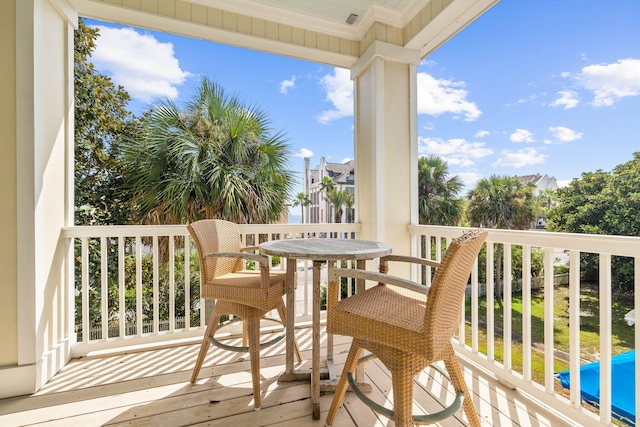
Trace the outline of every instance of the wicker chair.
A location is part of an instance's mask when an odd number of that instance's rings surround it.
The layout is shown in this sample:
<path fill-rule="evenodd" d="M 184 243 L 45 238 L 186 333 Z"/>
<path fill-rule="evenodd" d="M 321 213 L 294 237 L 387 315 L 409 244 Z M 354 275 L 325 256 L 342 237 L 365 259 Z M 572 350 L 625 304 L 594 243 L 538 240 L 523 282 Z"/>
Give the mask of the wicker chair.
<path fill-rule="evenodd" d="M 245 252 L 258 247 L 241 248 L 241 239 L 236 223 L 220 220 L 207 219 L 195 222 L 187 226 L 197 248 L 200 263 L 201 283 L 201 298 L 217 300 L 210 316 L 196 363 L 191 378 L 191 384 L 195 383 L 211 343 L 228 351 L 249 351 L 253 383 L 254 407 L 257 411 L 261 406 L 260 381 L 260 365 L 259 354 L 260 348 L 274 344 L 284 337 L 280 336 L 266 343 L 260 343 L 260 320 L 270 311 L 276 308 L 280 316 L 281 323 L 285 323 L 285 308 L 283 300 L 286 274 L 270 272 L 268 256 Z M 243 346 L 231 346 L 218 342 L 213 336 L 220 327 L 221 315 L 232 315 L 243 320 Z M 260 265 L 259 271 L 243 270 L 243 260 L 251 260 Z M 296 343 L 295 350 L 298 361 L 302 361 Z M 248 337 L 248 347 L 245 345 Z"/>
<path fill-rule="evenodd" d="M 462 405 L 471 425 L 478 427 L 480 423 L 452 346 L 451 337 L 460 324 L 463 298 L 470 272 L 488 232 L 473 230 L 452 241 L 441 262 L 412 257 L 393 255 L 381 258 L 380 273 L 353 269 L 329 269 L 327 332 L 354 337 L 325 423 L 331 426 L 349 384 L 356 395 L 375 411 L 395 421 L 396 426 L 433 423 L 453 415 Z M 412 416 L 413 394 L 413 381 L 416 375 L 430 365 L 449 378 L 456 391 L 456 398 L 452 405 L 438 413 Z M 373 357 L 378 357 L 391 372 L 393 387 L 394 411 L 383 407 L 372 401 L 358 389 L 352 374 L 355 368 Z M 389 261 L 401 261 L 437 267 L 430 288 L 408 280 L 386 274 Z M 378 285 L 338 302 L 339 277 L 347 277 L 377 281 Z M 372 353 L 359 360 L 364 348 Z M 444 361 L 446 371 L 433 363 Z"/>

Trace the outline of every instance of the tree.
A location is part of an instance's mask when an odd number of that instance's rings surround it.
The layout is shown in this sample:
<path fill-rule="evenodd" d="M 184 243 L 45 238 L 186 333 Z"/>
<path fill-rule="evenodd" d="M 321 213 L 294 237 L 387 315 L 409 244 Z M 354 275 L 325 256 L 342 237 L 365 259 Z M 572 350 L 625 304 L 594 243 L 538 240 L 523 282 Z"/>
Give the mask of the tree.
<path fill-rule="evenodd" d="M 355 203 L 355 199 L 354 194 L 347 190 L 345 190 L 348 194 L 349 195 L 345 197 L 344 203 L 344 207 L 345 205 L 347 215 L 346 216 L 346 222 L 349 223 L 353 223 L 354 220 L 353 215 L 354 214 L 353 209 Z"/>
<path fill-rule="evenodd" d="M 458 225 L 464 211 L 464 203 L 458 196 L 464 185 L 457 176 L 449 177 L 447 163 L 439 156 L 431 155 L 418 158 L 418 188 L 419 224 Z"/>
<path fill-rule="evenodd" d="M 336 185 L 334 180 L 328 176 L 323 176 L 322 180 L 319 183 L 319 187 L 322 194 L 322 199 L 329 203 L 329 193 L 334 190 Z M 327 217 L 326 215 L 327 222 L 329 222 L 330 212 L 327 212 Z"/>
<path fill-rule="evenodd" d="M 526 229 L 534 216 L 534 207 L 535 203 L 533 193 L 534 185 L 530 183 L 524 183 L 515 177 L 491 175 L 491 177 L 480 180 L 475 188 L 468 193 L 469 202 L 466 213 L 472 226 L 480 226 L 488 228 L 511 229 Z M 503 249 L 502 244 L 498 244 L 496 255 L 496 296 L 502 296 L 502 255 Z"/>
<path fill-rule="evenodd" d="M 601 221 L 605 216 L 608 209 L 605 198 L 605 190 L 609 184 L 610 174 L 601 170 L 583 173 L 581 179 L 573 179 L 567 187 L 558 189 L 557 194 L 557 205 L 550 210 L 548 219 L 547 228 L 551 231 L 570 232 L 596 234 L 603 234 L 604 230 L 600 228 Z"/>
<path fill-rule="evenodd" d="M 582 174 L 581 178 L 572 180 L 568 186 L 557 191 L 557 206 L 551 207 L 547 227 L 550 231 L 610 235 L 640 236 L 640 177 L 640 152 L 635 152 L 631 160 L 614 168 L 611 173 L 599 170 Z M 624 292 L 632 290 L 634 285 L 633 259 L 625 257 L 612 257 L 612 280 L 614 288 Z M 598 281 L 598 260 L 597 255 L 581 253 L 581 270 L 586 280 Z"/>
<path fill-rule="evenodd" d="M 543 217 L 546 221 L 548 218 L 549 212 L 552 207 L 556 205 L 557 196 L 556 189 L 548 188 L 544 188 L 539 194 L 535 196 L 537 204 L 537 208 L 535 212 L 535 217 Z"/>
<path fill-rule="evenodd" d="M 335 182 L 331 177 L 327 176 L 323 176 L 323 178 L 319 184 L 320 190 L 324 192 L 325 192 L 325 201 L 326 199 L 326 193 L 331 190 L 335 189 Z"/>
<path fill-rule="evenodd" d="M 175 224 L 191 222 L 203 218 L 218 218 L 240 223 L 269 223 L 279 220 L 287 208 L 286 204 L 293 186 L 293 172 L 287 168 L 289 154 L 288 147 L 282 133 L 272 133 L 266 113 L 258 108 L 245 105 L 238 97 L 227 95 L 221 86 L 204 77 L 198 89 L 183 111 L 168 99 L 158 103 L 152 110 L 147 120 L 146 132 L 143 138 L 127 141 L 124 152 L 129 166 L 128 176 L 136 204 L 135 221 L 145 224 Z"/>
<path fill-rule="evenodd" d="M 297 194 L 296 195 L 292 203 L 292 206 L 297 207 L 297 206 L 301 206 L 301 212 L 302 214 L 301 219 L 301 223 L 305 223 L 304 212 L 304 207 L 305 207 L 311 204 L 311 201 L 308 195 L 309 194 L 303 193 L 305 192 L 301 192 Z"/>
<path fill-rule="evenodd" d="M 130 222 L 130 199 L 123 184 L 123 166 L 118 154 L 119 146 L 123 139 L 135 138 L 141 131 L 143 123 L 125 108 L 130 98 L 122 86 L 116 87 L 110 78 L 98 72 L 90 61 L 90 57 L 95 47 L 95 41 L 99 36 L 99 30 L 87 27 L 80 18 L 78 28 L 74 33 L 74 51 L 75 153 L 74 188 L 76 213 L 74 221 L 76 225 L 123 224 Z"/>
<path fill-rule="evenodd" d="M 119 147 L 124 139 L 134 138 L 142 132 L 142 119 L 137 118 L 125 108 L 130 100 L 129 95 L 122 86 L 115 86 L 110 78 L 98 72 L 90 60 L 99 33 L 99 29 L 89 28 L 81 18 L 74 34 L 74 203 L 75 210 L 74 225 L 99 225 L 128 224 L 131 218 L 130 194 L 127 193 L 124 185 L 123 164 L 119 155 Z M 101 292 L 100 279 L 102 260 L 99 241 L 92 239 L 88 241 L 89 301 L 89 324 L 96 327 L 101 321 Z M 109 263 L 108 268 L 108 292 L 110 315 L 117 312 L 117 298 L 113 297 L 118 286 L 117 265 Z M 76 323 L 82 323 L 82 299 L 81 266 L 77 265 L 75 275 L 76 291 Z M 117 256 L 117 246 L 110 241 L 107 245 L 108 257 Z M 80 255 L 80 242 L 76 241 L 74 250 Z"/>
<path fill-rule="evenodd" d="M 346 189 L 340 190 L 335 188 L 328 191 L 327 194 L 327 199 L 334 209 L 334 223 L 342 223 L 343 208 L 347 203 L 351 199 L 353 199 L 353 195 Z"/>

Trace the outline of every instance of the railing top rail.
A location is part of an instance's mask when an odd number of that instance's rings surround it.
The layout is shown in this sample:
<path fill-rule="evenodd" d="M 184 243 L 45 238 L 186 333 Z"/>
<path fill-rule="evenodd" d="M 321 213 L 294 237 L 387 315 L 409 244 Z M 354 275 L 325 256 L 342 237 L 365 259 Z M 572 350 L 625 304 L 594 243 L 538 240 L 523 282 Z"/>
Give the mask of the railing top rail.
<path fill-rule="evenodd" d="M 185 224 L 179 224 L 175 225 L 121 225 L 99 226 L 70 226 L 62 228 L 62 238 L 78 238 L 119 237 L 148 236 L 168 236 L 189 235 L 188 231 Z M 242 234 L 269 233 L 291 233 L 314 232 L 360 232 L 361 228 L 361 224 L 356 224 L 326 223 L 324 224 L 239 224 L 239 229 Z"/>
<path fill-rule="evenodd" d="M 487 242 L 534 246 L 546 248 L 556 248 L 566 250 L 575 250 L 583 252 L 607 254 L 632 257 L 640 255 L 640 237 L 568 233 L 548 232 L 544 231 L 487 229 L 488 233 Z M 422 225 L 411 225 L 407 227 L 410 234 L 427 234 L 455 238 L 466 228 L 460 227 Z"/>

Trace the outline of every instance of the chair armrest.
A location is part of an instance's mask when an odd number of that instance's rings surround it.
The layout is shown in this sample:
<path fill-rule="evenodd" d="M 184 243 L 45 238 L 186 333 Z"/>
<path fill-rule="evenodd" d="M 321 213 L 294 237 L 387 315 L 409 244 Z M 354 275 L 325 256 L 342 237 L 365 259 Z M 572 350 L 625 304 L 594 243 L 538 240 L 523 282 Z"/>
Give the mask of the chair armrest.
<path fill-rule="evenodd" d="M 387 274 L 364 270 L 343 268 L 330 268 L 328 272 L 328 281 L 330 285 L 333 284 L 339 283 L 339 278 L 344 277 L 374 281 L 385 284 L 396 286 L 415 292 L 426 295 L 429 293 L 429 287 L 422 285 L 410 280 Z M 333 297 L 332 305 L 336 304 L 338 294 L 336 291 Z"/>
<path fill-rule="evenodd" d="M 391 254 L 380 258 L 381 264 L 390 261 L 394 261 L 414 263 L 428 266 L 433 267 L 437 267 L 441 264 L 436 261 L 428 259 L 417 257 L 399 255 L 395 255 Z"/>
<path fill-rule="evenodd" d="M 203 258 L 239 258 L 247 260 L 251 260 L 259 263 L 263 266 L 269 266 L 269 261 L 267 256 L 263 255 L 250 253 L 240 252 L 213 252 L 211 253 L 207 253 L 203 255 Z"/>
<path fill-rule="evenodd" d="M 259 246 L 251 246 L 249 247 L 244 247 L 239 250 L 242 252 L 259 250 Z"/>

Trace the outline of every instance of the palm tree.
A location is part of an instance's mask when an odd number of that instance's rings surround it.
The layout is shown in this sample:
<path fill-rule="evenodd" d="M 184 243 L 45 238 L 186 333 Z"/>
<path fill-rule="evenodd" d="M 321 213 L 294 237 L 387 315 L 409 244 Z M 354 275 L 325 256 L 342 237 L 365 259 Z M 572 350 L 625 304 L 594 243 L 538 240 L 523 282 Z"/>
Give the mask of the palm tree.
<path fill-rule="evenodd" d="M 347 190 L 345 190 L 348 194 L 349 195 L 345 197 L 344 205 L 347 213 L 346 218 L 347 223 L 351 223 L 354 221 L 353 214 L 353 208 L 355 203 L 355 199 L 354 194 Z"/>
<path fill-rule="evenodd" d="M 292 202 L 292 206 L 297 207 L 297 206 L 301 206 L 302 207 L 301 212 L 302 214 L 301 219 L 301 223 L 304 223 L 304 207 L 305 207 L 311 204 L 311 201 L 308 194 L 304 193 L 305 192 L 301 192 L 297 194 Z"/>
<path fill-rule="evenodd" d="M 334 208 L 334 223 L 342 223 L 343 207 L 349 199 L 353 199 L 353 195 L 346 189 L 340 190 L 334 188 L 334 189 L 327 191 L 327 198 L 329 202 Z"/>
<path fill-rule="evenodd" d="M 144 224 L 174 224 L 191 222 L 203 218 L 220 218 L 239 223 L 268 223 L 278 220 L 287 209 L 286 202 L 293 186 L 293 172 L 288 169 L 289 148 L 281 133 L 272 133 L 266 113 L 255 107 L 245 105 L 239 98 L 225 94 L 224 89 L 213 81 L 203 78 L 198 89 L 184 110 L 180 110 L 170 99 L 164 100 L 154 107 L 149 114 L 145 136 L 139 140 L 127 142 L 124 154 L 129 166 L 128 179 L 135 193 L 137 221 Z"/>
<path fill-rule="evenodd" d="M 458 196 L 464 185 L 457 176 L 449 177 L 447 164 L 440 156 L 431 155 L 418 158 L 418 190 L 419 224 L 452 225 L 456 225 L 460 222 L 464 209 L 463 201 Z"/>
<path fill-rule="evenodd" d="M 327 202 L 329 201 L 329 193 L 334 190 L 336 185 L 334 180 L 328 176 L 323 176 L 322 180 L 319 182 L 319 186 L 320 190 L 323 194 L 322 195 L 323 200 Z M 330 214 L 328 206 L 327 209 L 327 217 L 326 215 L 327 222 L 329 222 Z"/>
<path fill-rule="evenodd" d="M 327 176 L 324 176 L 319 184 L 320 190 L 326 193 L 331 190 L 335 189 L 335 182 L 331 177 Z"/>
<path fill-rule="evenodd" d="M 452 225 L 457 225 L 464 211 L 463 201 L 458 197 L 463 185 L 457 176 L 449 177 L 448 165 L 440 156 L 434 155 L 418 157 L 418 196 L 419 224 Z M 427 236 L 422 236 L 421 241 L 421 253 L 423 257 L 431 257 L 427 252 Z M 426 266 L 422 266 L 422 282 L 426 284 Z"/>
<path fill-rule="evenodd" d="M 538 210 L 535 216 L 542 217 L 546 220 L 550 211 L 552 207 L 556 205 L 557 201 L 557 191 L 552 188 L 544 188 L 536 197 L 538 204 Z"/>
<path fill-rule="evenodd" d="M 489 228 L 510 229 L 526 229 L 534 217 L 535 200 L 533 194 L 535 185 L 531 183 L 524 183 L 516 177 L 491 175 L 491 177 L 480 180 L 475 188 L 468 193 L 469 204 L 466 213 L 472 226 L 481 226 Z M 498 244 L 496 258 L 496 296 L 502 296 L 502 244 Z"/>

